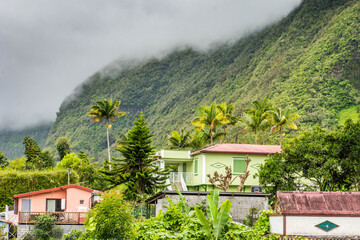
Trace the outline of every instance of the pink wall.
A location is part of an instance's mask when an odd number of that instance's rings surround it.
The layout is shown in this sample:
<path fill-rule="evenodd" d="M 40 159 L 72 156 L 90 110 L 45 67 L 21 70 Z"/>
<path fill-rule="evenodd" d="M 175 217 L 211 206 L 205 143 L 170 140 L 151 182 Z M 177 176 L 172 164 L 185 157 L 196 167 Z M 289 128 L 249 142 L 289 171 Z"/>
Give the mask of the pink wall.
<path fill-rule="evenodd" d="M 90 198 L 92 194 L 91 192 L 76 188 L 72 187 L 66 189 L 45 193 L 33 195 L 26 197 L 18 198 L 18 208 L 21 212 L 21 199 L 31 199 L 31 212 L 46 212 L 46 199 L 66 199 L 66 207 L 65 211 L 70 212 L 88 211 L 90 206 Z M 80 204 L 80 200 L 83 200 L 83 204 Z"/>
<path fill-rule="evenodd" d="M 62 199 L 66 198 L 66 190 L 59 190 L 61 191 L 56 191 L 48 193 L 34 195 L 27 197 L 19 198 L 19 203 L 18 201 L 19 207 L 19 211 L 21 211 L 21 199 L 31 199 L 31 211 L 34 212 L 42 212 L 46 211 L 46 199 Z"/>
<path fill-rule="evenodd" d="M 75 188 L 69 188 L 68 187 L 67 192 L 66 211 L 69 212 L 87 211 L 89 210 L 89 206 L 90 198 L 92 193 L 90 192 Z M 82 200 L 85 202 L 82 204 L 80 204 L 80 200 Z"/>

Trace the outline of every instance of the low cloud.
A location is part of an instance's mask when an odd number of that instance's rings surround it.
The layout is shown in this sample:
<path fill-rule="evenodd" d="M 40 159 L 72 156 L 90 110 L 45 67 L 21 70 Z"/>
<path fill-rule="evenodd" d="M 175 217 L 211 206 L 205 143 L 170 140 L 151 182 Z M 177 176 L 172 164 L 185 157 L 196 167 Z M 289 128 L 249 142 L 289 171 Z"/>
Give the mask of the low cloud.
<path fill-rule="evenodd" d="M 141 59 L 165 54 L 176 47 L 188 45 L 205 50 L 214 42 L 235 40 L 248 33 L 273 23 L 285 16 L 300 3 L 300 0 L 195 0 L 136 0 L 109 0 L 105 1 L 95 0 L 63 1 L 59 0 L 3 0 L 0 4 L 0 129 L 17 129 L 38 124 L 40 122 L 54 120 L 60 104 L 78 85 L 95 72 L 116 59 Z"/>

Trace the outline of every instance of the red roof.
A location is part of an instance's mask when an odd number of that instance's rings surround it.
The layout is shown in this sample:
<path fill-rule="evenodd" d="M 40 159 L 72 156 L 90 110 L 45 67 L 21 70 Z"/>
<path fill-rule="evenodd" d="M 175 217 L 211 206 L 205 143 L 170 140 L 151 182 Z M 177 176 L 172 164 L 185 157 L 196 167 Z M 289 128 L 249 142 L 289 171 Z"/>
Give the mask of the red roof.
<path fill-rule="evenodd" d="M 65 190 L 69 188 L 75 188 L 90 192 L 97 192 L 97 190 L 92 189 L 77 185 L 73 184 L 69 185 L 68 185 L 60 187 L 48 189 L 37 191 L 25 193 L 19 194 L 13 196 L 14 198 L 18 198 L 30 196 L 40 194 L 57 191 Z"/>
<path fill-rule="evenodd" d="M 218 144 L 213 146 L 199 150 L 191 154 L 191 155 L 195 155 L 201 153 L 231 153 L 250 154 L 259 154 L 266 155 L 270 154 L 281 153 L 281 146 L 279 145 L 263 145 L 243 144 Z"/>
<path fill-rule="evenodd" d="M 360 216 L 360 192 L 308 192 L 294 191 L 292 192 L 277 192 L 281 213 L 284 215 L 305 215 L 320 216 L 324 215 L 343 216 Z"/>

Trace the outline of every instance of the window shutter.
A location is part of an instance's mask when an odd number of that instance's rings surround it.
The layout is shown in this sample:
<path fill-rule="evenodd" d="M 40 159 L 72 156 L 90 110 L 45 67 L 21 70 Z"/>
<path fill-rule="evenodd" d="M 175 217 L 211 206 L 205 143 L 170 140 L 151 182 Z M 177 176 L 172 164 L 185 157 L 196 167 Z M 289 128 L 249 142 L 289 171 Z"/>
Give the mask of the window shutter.
<path fill-rule="evenodd" d="M 243 173 L 245 172 L 246 164 L 246 158 L 233 158 L 233 173 Z"/>

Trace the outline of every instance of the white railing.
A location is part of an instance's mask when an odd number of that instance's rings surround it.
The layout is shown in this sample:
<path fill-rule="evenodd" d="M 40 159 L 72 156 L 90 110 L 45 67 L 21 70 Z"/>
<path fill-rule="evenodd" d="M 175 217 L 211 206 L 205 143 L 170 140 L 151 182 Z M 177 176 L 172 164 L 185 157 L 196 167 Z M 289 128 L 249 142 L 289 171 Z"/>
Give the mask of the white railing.
<path fill-rule="evenodd" d="M 192 184 L 192 180 L 193 174 L 192 172 L 170 172 L 169 179 L 171 184 L 172 183 L 181 183 L 183 182 L 185 184 Z"/>

